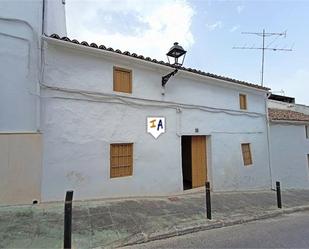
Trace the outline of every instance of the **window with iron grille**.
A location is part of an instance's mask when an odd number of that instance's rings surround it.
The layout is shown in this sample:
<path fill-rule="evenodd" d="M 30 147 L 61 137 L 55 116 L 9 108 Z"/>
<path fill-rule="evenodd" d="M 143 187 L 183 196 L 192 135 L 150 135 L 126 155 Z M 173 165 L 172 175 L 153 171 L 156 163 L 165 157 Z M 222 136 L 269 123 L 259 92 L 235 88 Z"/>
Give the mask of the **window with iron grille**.
<path fill-rule="evenodd" d="M 133 143 L 118 143 L 116 144 L 111 144 L 110 147 L 110 177 L 113 178 L 118 177 L 131 176 L 133 173 Z"/>

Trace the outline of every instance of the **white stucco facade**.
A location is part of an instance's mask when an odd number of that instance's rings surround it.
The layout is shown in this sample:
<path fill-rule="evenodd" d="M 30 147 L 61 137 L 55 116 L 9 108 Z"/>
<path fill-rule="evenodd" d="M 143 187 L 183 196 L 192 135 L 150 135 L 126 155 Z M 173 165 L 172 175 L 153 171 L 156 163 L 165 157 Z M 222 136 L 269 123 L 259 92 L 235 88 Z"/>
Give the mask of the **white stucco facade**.
<path fill-rule="evenodd" d="M 54 33 L 56 33 L 62 36 L 66 36 L 67 34 L 66 24 L 65 5 L 66 0 L 41 0 L 39 1 L 44 1 L 44 7 L 45 11 L 44 18 L 44 32 L 46 35 L 50 35 Z"/>
<path fill-rule="evenodd" d="M 39 85 L 41 74 L 41 35 L 45 32 L 49 33 L 58 32 L 65 35 L 66 31 L 64 19 L 65 17 L 64 7 L 61 0 L 47 0 L 9 1 L 5 0 L 0 2 L 0 53 L 1 57 L 0 66 L 1 83 L 0 100 L 0 112 L 1 116 L 0 123 L 0 132 L 35 132 L 40 130 L 39 117 L 40 110 Z M 45 9 L 46 18 L 43 22 L 43 5 Z"/>
<path fill-rule="evenodd" d="M 302 106 L 267 101 L 268 90 L 248 85 L 182 70 L 169 80 L 165 88 L 161 86 L 162 76 L 174 70 L 168 66 L 109 51 L 84 46 L 48 37 L 54 32 L 62 36 L 66 35 L 64 0 L 30 0 L 26 1 L 4 1 L 0 3 L 0 54 L 2 59 L 0 63 L 1 79 L 0 104 L 0 174 L 2 178 L 0 192 L 0 204 L 11 203 L 30 203 L 35 199 L 42 201 L 63 200 L 65 190 L 74 189 L 74 199 L 88 199 L 112 197 L 161 195 L 183 191 L 181 136 L 206 136 L 207 179 L 214 191 L 270 189 L 278 179 L 284 188 L 308 188 L 308 167 L 309 141 L 304 137 L 304 123 L 288 123 L 268 122 L 267 107 L 290 109 L 307 113 L 308 109 Z M 111 143 L 133 143 L 133 176 L 110 178 L 110 147 Z M 113 66 L 132 70 L 132 95 L 113 91 Z M 146 132 L 146 121 L 149 116 L 166 118 L 166 132 L 156 139 Z M 252 164 L 244 167 L 241 144 L 251 144 Z M 247 110 L 240 110 L 239 94 L 247 95 Z M 26 194 L 14 196 L 14 192 L 23 188 Z M 18 179 L 18 185 L 13 182 Z"/>
<path fill-rule="evenodd" d="M 182 192 L 181 135 L 207 135 L 208 178 L 214 191 L 254 189 L 266 189 L 271 187 L 268 153 L 266 110 L 266 91 L 227 82 L 182 71 L 168 82 L 163 96 L 160 77 L 171 71 L 168 67 L 151 63 L 105 51 L 96 50 L 49 38 L 46 38 L 44 49 L 45 53 L 44 79 L 43 84 L 49 87 L 42 87 L 42 114 L 41 119 L 44 136 L 44 151 L 42 189 L 42 201 L 62 199 L 65 190 L 74 188 L 77 199 L 127 196 L 154 195 Z M 109 172 L 109 145 L 115 142 L 125 142 L 134 143 L 133 176 L 111 179 Z M 133 70 L 133 89 L 131 94 L 113 92 L 113 66 L 118 66 Z M 164 116 L 166 120 L 166 132 L 156 140 L 146 132 L 146 116 Z M 241 151 L 241 143 L 251 143 L 253 165 L 244 167 Z M 239 93 L 247 94 L 248 101 L 248 111 L 239 110 Z M 194 132 L 197 127 L 198 133 Z"/>
<path fill-rule="evenodd" d="M 271 141 L 271 159 L 274 179 L 281 182 L 282 188 L 293 188 L 298 189 L 309 188 L 309 167 L 308 163 L 309 147 L 309 139 L 306 138 L 305 128 L 305 124 L 298 124 L 279 122 L 278 123 L 272 122 L 270 127 Z"/>
<path fill-rule="evenodd" d="M 288 110 L 299 112 L 309 115 L 309 106 L 298 104 L 292 103 L 288 103 L 280 101 L 272 100 L 268 100 L 268 107 L 270 108 L 274 108 Z"/>
<path fill-rule="evenodd" d="M 1 178 L 0 197 L 0 205 L 4 204 L 16 204 L 31 203 L 36 200 L 41 200 L 42 154 L 42 139 L 40 119 L 41 106 L 40 101 L 40 85 L 42 74 L 42 64 L 41 37 L 43 33 L 59 32 L 65 35 L 64 8 L 61 0 L 29 0 L 25 1 L 1 0 L 0 5 L 0 109 L 0 174 Z M 45 19 L 43 15 L 47 13 L 52 13 Z M 52 21 L 53 17 L 57 22 Z"/>
<path fill-rule="evenodd" d="M 37 114 L 39 110 L 38 88 L 38 84 L 40 75 L 40 38 L 42 31 L 42 2 L 38 1 L 2 1 L 0 11 L 0 25 L 1 29 L 0 38 L 0 53 L 1 57 L 0 66 L 1 75 L 0 108 L 1 117 L 0 122 L 0 131 L 35 131 L 38 129 L 37 118 Z"/>
<path fill-rule="evenodd" d="M 308 134 L 306 134 L 306 126 L 309 126 L 309 122 L 294 120 L 274 120 L 270 122 L 270 138 L 271 144 L 270 148 L 271 154 L 271 162 L 274 182 L 279 181 L 281 182 L 282 188 L 307 189 L 309 188 L 309 141 Z M 280 110 L 293 111 L 309 115 L 309 107 L 304 105 L 294 104 L 282 102 L 281 101 L 269 100 L 268 103 L 268 107 Z"/>

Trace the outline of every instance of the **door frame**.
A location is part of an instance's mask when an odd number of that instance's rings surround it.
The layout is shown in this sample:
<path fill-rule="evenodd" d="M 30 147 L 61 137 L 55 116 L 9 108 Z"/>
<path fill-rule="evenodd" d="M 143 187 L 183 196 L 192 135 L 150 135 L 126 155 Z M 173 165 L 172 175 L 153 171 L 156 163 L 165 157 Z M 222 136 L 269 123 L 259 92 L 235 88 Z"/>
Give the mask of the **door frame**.
<path fill-rule="evenodd" d="M 205 157 L 205 180 L 200 186 L 194 187 L 193 178 L 193 173 L 192 156 L 191 159 L 191 166 L 190 164 L 191 170 L 191 182 L 192 184 L 191 189 L 202 187 L 203 187 L 205 183 L 204 182 L 209 180 L 211 176 L 209 168 L 210 158 L 210 135 L 200 134 L 184 134 L 180 136 L 181 156 L 182 184 L 183 185 L 184 176 L 183 175 L 183 164 L 182 145 L 182 138 L 185 137 L 190 137 L 191 139 L 190 146 L 191 144 L 191 154 L 192 152 L 192 137 L 204 137 L 205 139 L 205 149 L 204 153 Z"/>

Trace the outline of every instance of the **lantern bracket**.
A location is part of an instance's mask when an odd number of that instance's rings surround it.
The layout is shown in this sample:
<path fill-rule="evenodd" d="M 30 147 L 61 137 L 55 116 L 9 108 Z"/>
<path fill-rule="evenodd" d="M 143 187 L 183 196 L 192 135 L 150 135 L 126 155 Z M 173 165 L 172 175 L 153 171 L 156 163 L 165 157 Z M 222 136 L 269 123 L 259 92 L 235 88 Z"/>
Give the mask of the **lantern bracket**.
<path fill-rule="evenodd" d="M 162 77 L 162 87 L 166 87 L 165 86 L 170 78 L 175 75 L 178 71 L 177 67 L 175 70 L 168 74 Z"/>

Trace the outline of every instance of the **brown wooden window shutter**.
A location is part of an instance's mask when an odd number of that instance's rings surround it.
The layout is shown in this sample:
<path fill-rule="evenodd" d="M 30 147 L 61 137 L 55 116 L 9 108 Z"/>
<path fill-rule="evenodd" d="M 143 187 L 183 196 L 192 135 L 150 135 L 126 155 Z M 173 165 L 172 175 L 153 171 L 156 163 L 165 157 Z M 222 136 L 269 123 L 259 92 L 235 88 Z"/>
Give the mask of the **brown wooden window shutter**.
<path fill-rule="evenodd" d="M 247 96 L 244 94 L 239 94 L 239 97 L 240 109 L 245 110 L 247 109 Z"/>
<path fill-rule="evenodd" d="M 253 164 L 252 163 L 252 157 L 251 153 L 250 144 L 248 143 L 243 143 L 245 144 L 241 144 L 243 158 L 244 164 L 245 166 Z"/>
<path fill-rule="evenodd" d="M 113 90 L 118 92 L 131 93 L 132 93 L 132 70 L 124 69 L 125 68 L 114 67 L 113 70 Z"/>
<path fill-rule="evenodd" d="M 111 144 L 110 147 L 110 177 L 113 178 L 118 177 L 131 176 L 133 173 L 133 143 L 120 143 L 118 144 Z"/>

